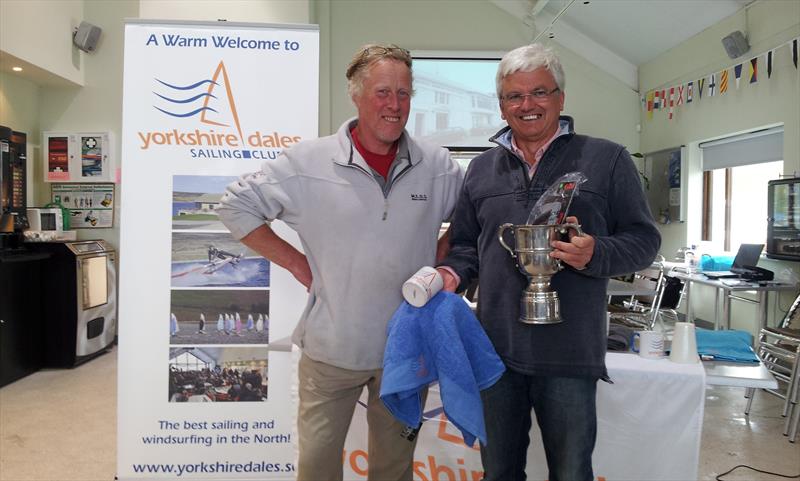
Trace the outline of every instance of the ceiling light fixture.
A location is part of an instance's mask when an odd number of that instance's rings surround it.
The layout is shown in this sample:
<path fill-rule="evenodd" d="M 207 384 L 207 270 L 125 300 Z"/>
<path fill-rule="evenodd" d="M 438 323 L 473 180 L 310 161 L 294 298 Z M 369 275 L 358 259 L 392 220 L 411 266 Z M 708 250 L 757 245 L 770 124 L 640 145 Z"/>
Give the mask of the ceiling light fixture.
<path fill-rule="evenodd" d="M 14 66 L 16 67 L 12 67 L 12 70 L 16 72 L 21 72 L 23 69 L 20 67 Z"/>

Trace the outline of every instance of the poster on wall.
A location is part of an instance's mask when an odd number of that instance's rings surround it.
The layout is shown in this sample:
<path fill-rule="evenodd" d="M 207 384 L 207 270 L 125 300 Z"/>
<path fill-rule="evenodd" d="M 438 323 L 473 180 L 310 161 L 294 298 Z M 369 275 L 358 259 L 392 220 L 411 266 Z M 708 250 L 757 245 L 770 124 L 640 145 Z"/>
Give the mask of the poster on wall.
<path fill-rule="evenodd" d="M 47 164 L 46 175 L 47 180 L 56 181 L 67 181 L 70 179 L 69 166 L 69 136 L 65 135 L 53 135 L 46 138 L 47 146 L 46 144 L 47 151 L 46 160 Z"/>
<path fill-rule="evenodd" d="M 51 184 L 51 201 L 59 204 L 68 209 L 70 217 L 70 229 L 82 228 L 86 229 L 97 228 L 113 228 L 114 200 L 114 184 L 100 183 L 96 184 Z"/>
<path fill-rule="evenodd" d="M 215 213 L 226 186 L 243 173 L 252 172 L 294 143 L 317 137 L 319 40 L 318 26 L 156 21 L 129 21 L 125 27 L 122 158 L 125 170 L 125 188 L 121 190 L 120 287 L 119 311 L 118 432 L 118 480 L 191 479 L 295 479 L 295 443 L 291 375 L 296 358 L 287 341 L 305 303 L 306 291 L 285 271 L 273 265 L 232 237 Z M 91 177 L 97 172 L 102 152 L 88 135 L 80 140 L 80 176 Z M 276 221 L 274 229 L 296 243 L 289 228 Z"/>
<path fill-rule="evenodd" d="M 81 134 L 79 138 L 81 165 L 81 178 L 91 178 L 103 175 L 103 159 L 108 156 L 108 152 L 104 152 L 108 147 L 104 141 L 103 136 L 98 134 Z"/>

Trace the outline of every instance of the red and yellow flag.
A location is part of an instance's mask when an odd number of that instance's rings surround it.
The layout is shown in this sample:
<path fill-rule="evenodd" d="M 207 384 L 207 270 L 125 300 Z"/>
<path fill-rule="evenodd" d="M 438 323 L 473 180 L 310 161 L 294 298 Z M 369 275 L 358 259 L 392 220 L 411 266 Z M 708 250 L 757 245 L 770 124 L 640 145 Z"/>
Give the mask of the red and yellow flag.
<path fill-rule="evenodd" d="M 720 94 L 725 94 L 728 88 L 729 69 L 725 69 L 721 71 L 720 86 L 719 90 Z"/>

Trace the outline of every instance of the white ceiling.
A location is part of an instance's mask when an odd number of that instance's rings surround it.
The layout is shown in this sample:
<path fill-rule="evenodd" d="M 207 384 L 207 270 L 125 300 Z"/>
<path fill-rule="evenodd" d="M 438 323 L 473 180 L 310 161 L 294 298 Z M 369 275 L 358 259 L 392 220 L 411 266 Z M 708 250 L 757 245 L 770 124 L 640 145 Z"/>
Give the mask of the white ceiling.
<path fill-rule="evenodd" d="M 638 67 L 723 19 L 732 15 L 755 0 L 487 0 L 523 21 L 531 30 L 530 40 L 547 41 L 551 32 L 556 42 L 581 55 L 589 61 L 638 91 Z M 73 83 L 30 65 L 22 65 L 37 83 L 44 85 L 73 85 Z M 12 64 L 25 63 L 4 52 L 0 52 L 0 69 L 9 71 Z"/>
<path fill-rule="evenodd" d="M 720 21 L 736 13 L 755 0 L 489 0 L 495 5 L 520 19 L 531 28 L 531 40 L 547 41 L 551 34 L 556 42 L 583 56 L 588 60 L 621 80 L 633 89 L 638 90 L 638 67 Z"/>

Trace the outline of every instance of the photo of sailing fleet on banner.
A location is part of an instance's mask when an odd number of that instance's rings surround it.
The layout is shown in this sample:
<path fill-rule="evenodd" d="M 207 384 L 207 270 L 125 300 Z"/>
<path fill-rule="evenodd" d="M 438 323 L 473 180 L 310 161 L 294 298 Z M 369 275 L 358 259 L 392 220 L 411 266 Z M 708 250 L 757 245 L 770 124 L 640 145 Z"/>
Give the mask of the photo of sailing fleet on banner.
<path fill-rule="evenodd" d="M 173 289 L 171 293 L 170 332 L 170 344 L 268 344 L 270 327 L 269 320 L 269 290 L 219 290 Z"/>
<path fill-rule="evenodd" d="M 168 401 L 176 402 L 267 401 L 270 287 L 269 262 L 233 238 L 216 213 L 226 185 L 236 180 L 231 176 L 174 175 L 173 179 L 171 292 L 168 319 L 170 347 Z"/>

